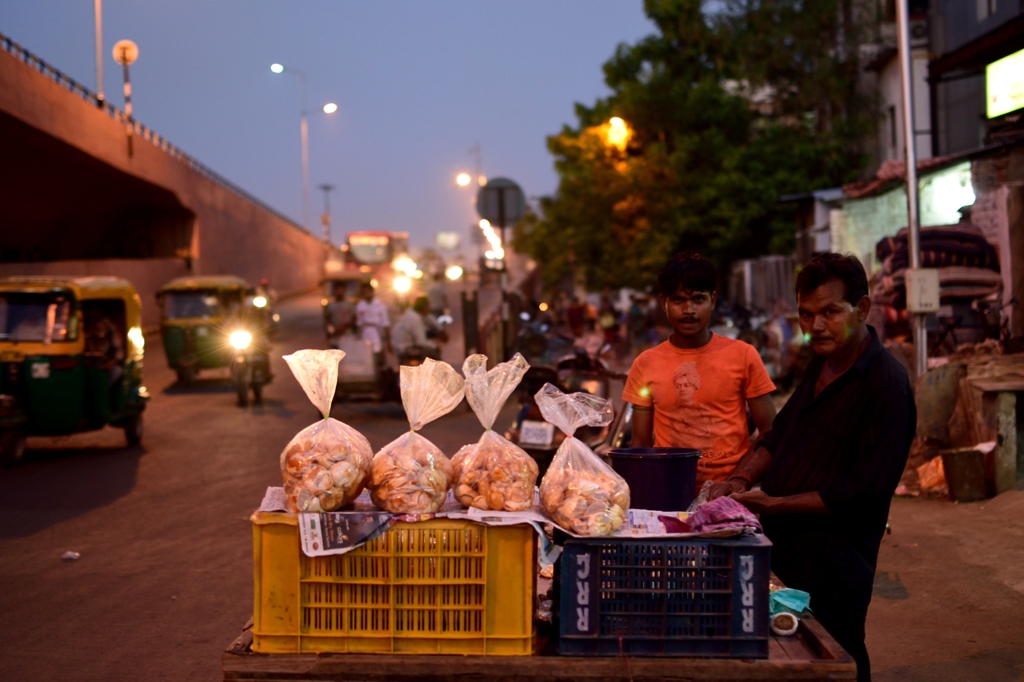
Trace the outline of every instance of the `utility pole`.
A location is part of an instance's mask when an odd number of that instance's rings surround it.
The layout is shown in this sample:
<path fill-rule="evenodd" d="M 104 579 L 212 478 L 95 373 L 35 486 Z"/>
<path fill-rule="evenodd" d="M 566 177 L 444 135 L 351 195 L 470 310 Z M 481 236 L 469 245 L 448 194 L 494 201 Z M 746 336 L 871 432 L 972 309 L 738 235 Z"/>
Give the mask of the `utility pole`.
<path fill-rule="evenodd" d="M 900 65 L 906 168 L 906 187 L 908 207 L 908 234 L 909 268 L 907 285 L 909 309 L 910 289 L 916 285 L 911 281 L 914 271 L 921 270 L 918 178 L 917 173 L 916 137 L 912 87 L 912 61 L 910 45 L 908 0 L 896 0 L 898 49 Z M 920 378 L 927 370 L 927 344 L 926 313 L 911 309 L 916 376 Z"/>
<path fill-rule="evenodd" d="M 309 171 L 308 128 L 307 113 L 305 72 L 296 70 L 300 80 L 301 98 L 301 131 L 303 187 L 303 208 L 304 226 L 306 230 L 310 232 L 310 202 Z"/>
<path fill-rule="evenodd" d="M 96 57 L 96 66 L 97 82 L 96 89 L 98 106 L 102 107 L 105 99 L 104 90 L 103 65 L 103 58 L 102 49 L 103 45 L 102 36 L 102 0 L 94 0 L 95 45 Z"/>

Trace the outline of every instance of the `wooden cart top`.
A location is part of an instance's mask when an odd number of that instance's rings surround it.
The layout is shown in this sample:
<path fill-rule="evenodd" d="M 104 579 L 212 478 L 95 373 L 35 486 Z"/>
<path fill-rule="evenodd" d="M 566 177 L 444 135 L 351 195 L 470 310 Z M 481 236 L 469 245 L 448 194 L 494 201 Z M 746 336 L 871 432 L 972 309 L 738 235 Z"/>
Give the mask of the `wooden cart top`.
<path fill-rule="evenodd" d="M 759 659 L 522 656 L 504 657 L 431 655 L 342 654 L 258 654 L 251 651 L 252 638 L 248 628 L 222 655 L 223 680 L 232 682 L 252 680 L 269 681 L 343 680 L 355 682 L 467 682 L 473 680 L 492 682 L 567 682 L 585 680 L 608 682 L 636 682 L 716 680 L 735 682 L 774 680 L 827 681 L 856 679 L 856 666 L 852 659 L 813 618 L 801 619 L 798 633 L 791 637 L 771 636 L 769 643 L 769 658 Z"/>

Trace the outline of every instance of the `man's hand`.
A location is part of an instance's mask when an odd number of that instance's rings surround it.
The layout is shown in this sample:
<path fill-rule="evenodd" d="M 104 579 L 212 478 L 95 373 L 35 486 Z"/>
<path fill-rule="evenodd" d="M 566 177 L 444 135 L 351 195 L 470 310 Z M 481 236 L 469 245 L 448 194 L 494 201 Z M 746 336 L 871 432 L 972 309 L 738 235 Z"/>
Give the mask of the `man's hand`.
<path fill-rule="evenodd" d="M 745 506 L 752 512 L 757 514 L 770 513 L 772 509 L 781 498 L 772 497 L 760 490 L 733 493 L 730 497 Z"/>
<path fill-rule="evenodd" d="M 708 502 L 717 498 L 747 491 L 747 484 L 742 479 L 734 478 L 723 482 L 714 482 L 709 491 Z"/>

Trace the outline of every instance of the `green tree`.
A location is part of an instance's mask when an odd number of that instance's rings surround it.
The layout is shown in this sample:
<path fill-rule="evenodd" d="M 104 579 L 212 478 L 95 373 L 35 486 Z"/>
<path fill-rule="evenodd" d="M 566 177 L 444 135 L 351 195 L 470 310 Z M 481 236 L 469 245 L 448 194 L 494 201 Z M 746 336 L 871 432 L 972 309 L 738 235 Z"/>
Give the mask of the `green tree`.
<path fill-rule="evenodd" d="M 857 145 L 870 121 L 856 91 L 857 58 L 853 0 L 778 1 L 732 0 L 715 3 L 713 13 L 700 0 L 645 0 L 645 10 L 657 31 L 633 45 L 621 44 L 604 67 L 605 80 L 613 94 L 588 106 L 576 104 L 577 123 L 546 140 L 560 178 L 557 194 L 540 200 L 540 215 L 529 215 L 514 231 L 515 246 L 542 264 L 549 282 L 574 274 L 590 288 L 651 285 L 662 262 L 674 251 L 693 248 L 723 267 L 736 258 L 793 250 L 792 210 L 778 203 L 780 195 L 834 185 L 856 178 L 864 162 Z M 629 133 L 626 141 L 613 140 L 612 116 L 625 120 Z"/>

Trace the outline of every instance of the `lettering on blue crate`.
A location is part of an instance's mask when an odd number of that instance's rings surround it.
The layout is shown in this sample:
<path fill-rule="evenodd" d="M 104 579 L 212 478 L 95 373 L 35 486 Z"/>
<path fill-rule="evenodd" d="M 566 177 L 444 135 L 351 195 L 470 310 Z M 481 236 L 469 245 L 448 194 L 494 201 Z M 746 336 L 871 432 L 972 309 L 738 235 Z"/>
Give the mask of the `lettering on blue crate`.
<path fill-rule="evenodd" d="M 740 555 L 742 599 L 742 630 L 746 633 L 754 633 L 754 628 L 754 586 L 751 580 L 754 574 L 754 557 L 751 555 Z"/>
<path fill-rule="evenodd" d="M 589 583 L 585 582 L 590 574 L 590 554 L 584 554 L 577 555 L 577 610 L 577 629 L 583 632 L 589 631 Z"/>

